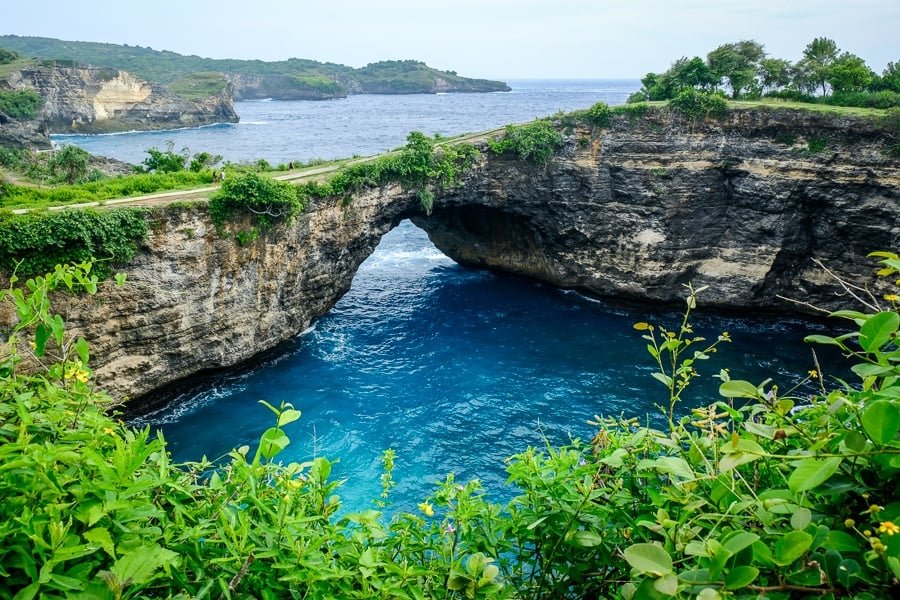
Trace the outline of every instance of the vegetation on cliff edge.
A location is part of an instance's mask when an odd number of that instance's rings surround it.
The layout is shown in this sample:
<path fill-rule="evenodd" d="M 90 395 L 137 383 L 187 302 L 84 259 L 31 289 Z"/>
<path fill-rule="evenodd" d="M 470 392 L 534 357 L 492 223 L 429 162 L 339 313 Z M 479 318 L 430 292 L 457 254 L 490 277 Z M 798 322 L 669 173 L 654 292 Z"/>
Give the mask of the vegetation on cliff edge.
<path fill-rule="evenodd" d="M 391 503 L 393 451 L 384 454 L 383 494 L 368 507 L 340 515 L 339 483 L 329 480 L 331 464 L 325 457 L 289 465 L 277 461 L 301 412 L 290 404 L 270 405 L 274 422 L 253 447 L 241 446 L 215 461 L 173 464 L 161 434 L 130 428 L 105 413 L 114 401 L 93 386 L 88 343 L 67 337 L 62 317 L 51 311 L 52 290 L 82 287 L 93 293 L 98 285 L 86 265 L 59 268 L 0 294 L 17 315 L 0 355 L 0 555 L 0 596 L 26 599 L 76 597 L 106 599 L 149 597 L 209 598 L 560 598 L 687 599 L 886 598 L 900 593 L 900 438 L 900 319 L 896 294 L 878 298 L 857 294 L 863 307 L 834 313 L 853 327 L 840 337 L 810 336 L 807 341 L 839 346 L 851 362 L 856 383 L 831 380 L 814 368 L 807 376 L 818 391 L 797 396 L 770 382 L 732 380 L 733 371 L 719 370 L 721 397 L 685 416 L 677 408 L 679 396 L 728 336 L 708 343 L 694 334 L 689 320 L 698 295 L 690 288 L 684 320 L 671 329 L 638 322 L 635 327 L 646 341 L 669 427 L 655 430 L 633 421 L 597 416 L 595 437 L 560 448 L 528 449 L 507 461 L 515 498 L 503 506 L 489 502 L 477 481 L 458 482 L 450 475 L 419 505 L 419 511 L 386 518 L 378 509 Z M 880 252 L 881 274 L 894 279 L 900 272 L 900 256 Z M 44 368 L 22 370 L 26 358 Z"/>

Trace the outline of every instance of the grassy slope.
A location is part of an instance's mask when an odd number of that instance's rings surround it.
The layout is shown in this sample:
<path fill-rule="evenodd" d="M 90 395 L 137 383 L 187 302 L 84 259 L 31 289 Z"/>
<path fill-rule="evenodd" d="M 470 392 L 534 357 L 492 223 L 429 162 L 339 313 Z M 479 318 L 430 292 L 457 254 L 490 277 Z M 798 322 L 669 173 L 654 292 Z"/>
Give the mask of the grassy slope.
<path fill-rule="evenodd" d="M 299 76 L 305 78 L 324 78 L 343 82 L 353 80 L 365 85 L 371 81 L 388 81 L 394 72 L 401 74 L 396 79 L 402 84 L 408 80 L 421 86 L 438 76 L 457 83 L 503 89 L 503 83 L 469 79 L 433 69 L 415 61 L 391 61 L 373 64 L 358 70 L 344 65 L 294 58 L 283 61 L 268 62 L 255 60 L 214 59 L 182 55 L 167 51 L 157 51 L 147 47 L 88 42 L 65 41 L 49 38 L 17 36 L 0 36 L 0 47 L 16 51 L 26 56 L 74 60 L 97 65 L 122 69 L 152 81 L 170 83 L 192 73 L 217 71 L 226 73 Z M 427 71 L 427 77 L 422 77 L 422 71 Z"/>

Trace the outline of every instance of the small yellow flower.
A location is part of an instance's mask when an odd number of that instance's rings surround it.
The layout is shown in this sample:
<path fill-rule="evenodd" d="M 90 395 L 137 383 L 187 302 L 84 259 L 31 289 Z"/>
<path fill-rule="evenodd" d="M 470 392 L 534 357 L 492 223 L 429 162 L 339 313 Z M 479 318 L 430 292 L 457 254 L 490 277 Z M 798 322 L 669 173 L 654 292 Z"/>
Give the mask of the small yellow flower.
<path fill-rule="evenodd" d="M 424 514 L 428 517 L 434 517 L 434 512 L 433 505 L 428 502 L 423 502 L 418 504 L 418 509 Z"/>
<path fill-rule="evenodd" d="M 111 427 L 107 427 L 103 429 L 103 433 L 109 435 L 114 435 L 114 431 Z"/>
<path fill-rule="evenodd" d="M 900 296 L 899 296 L 895 294 L 889 294 L 884 296 L 884 300 L 891 302 L 896 302 L 900 300 Z"/>
<path fill-rule="evenodd" d="M 809 377 L 814 379 L 818 378 L 819 375 L 817 370 L 813 369 L 811 370 L 809 370 L 808 373 Z"/>
<path fill-rule="evenodd" d="M 86 383 L 89 379 L 89 372 L 80 368 L 75 374 L 75 378 L 82 383 Z"/>
<path fill-rule="evenodd" d="M 872 504 L 874 505 L 870 505 L 866 512 L 867 512 L 874 515 L 878 513 L 883 510 L 883 507 L 876 504 Z"/>
<path fill-rule="evenodd" d="M 900 533 L 900 526 L 897 525 L 890 521 L 884 521 L 879 525 L 878 530 L 880 533 L 884 533 L 891 536 L 897 533 Z"/>
<path fill-rule="evenodd" d="M 845 520 L 844 524 L 846 528 L 851 528 L 855 526 L 855 520 L 849 518 Z"/>

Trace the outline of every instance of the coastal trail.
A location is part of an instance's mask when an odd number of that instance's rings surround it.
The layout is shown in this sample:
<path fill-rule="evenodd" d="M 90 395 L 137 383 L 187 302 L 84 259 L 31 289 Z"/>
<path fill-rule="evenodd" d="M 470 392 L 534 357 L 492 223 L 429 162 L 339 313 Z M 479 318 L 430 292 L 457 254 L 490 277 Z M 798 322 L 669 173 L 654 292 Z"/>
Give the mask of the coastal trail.
<path fill-rule="evenodd" d="M 157 207 L 179 202 L 207 199 L 221 187 L 218 185 L 198 188 L 160 192 L 145 195 L 73 204 L 53 206 L 41 209 L 53 212 L 72 209 L 116 207 L 124 206 L 135 207 Z M 304 168 L 273 177 L 277 180 L 300 183 L 318 178 L 323 175 L 335 173 L 347 166 L 369 162 L 388 156 L 398 154 L 401 150 L 394 150 L 370 156 L 339 161 L 329 165 Z M 437 141 L 435 146 L 453 145 L 464 143 L 474 143 L 484 141 L 501 132 L 504 128 L 490 130 Z M 12 210 L 12 214 L 21 215 L 38 209 L 21 208 Z"/>

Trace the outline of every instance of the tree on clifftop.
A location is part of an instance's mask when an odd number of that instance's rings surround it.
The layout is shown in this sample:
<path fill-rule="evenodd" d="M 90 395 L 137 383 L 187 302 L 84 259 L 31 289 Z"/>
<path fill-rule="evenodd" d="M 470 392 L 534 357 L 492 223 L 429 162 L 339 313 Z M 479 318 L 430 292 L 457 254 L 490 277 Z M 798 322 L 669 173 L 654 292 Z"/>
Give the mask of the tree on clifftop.
<path fill-rule="evenodd" d="M 827 84 L 831 67 L 838 58 L 839 50 L 834 40 L 823 37 L 816 38 L 806 46 L 803 52 L 803 57 L 799 66 L 807 73 L 810 80 L 816 83 L 816 87 L 821 87 L 823 96 L 827 95 Z"/>
<path fill-rule="evenodd" d="M 753 40 L 743 40 L 738 42 L 725 44 L 720 46 L 708 54 L 707 59 L 709 68 L 715 78 L 720 82 L 724 79 L 730 88 L 734 99 L 740 98 L 743 92 L 751 90 L 756 86 L 756 78 L 760 62 L 765 56 L 763 45 Z"/>
<path fill-rule="evenodd" d="M 865 63 L 863 59 L 845 51 L 841 56 L 836 59 L 829 69 L 827 80 L 835 92 L 848 91 L 856 92 L 866 90 L 875 78 L 875 74 Z"/>

